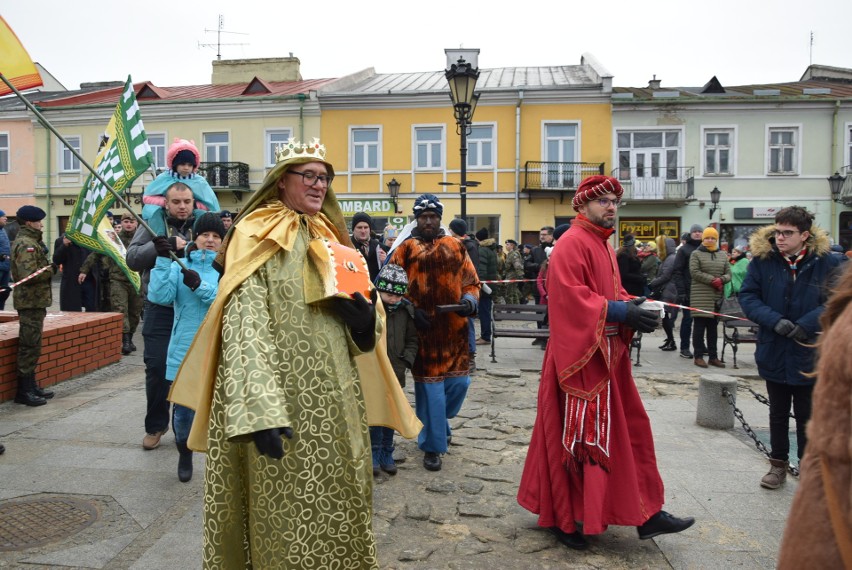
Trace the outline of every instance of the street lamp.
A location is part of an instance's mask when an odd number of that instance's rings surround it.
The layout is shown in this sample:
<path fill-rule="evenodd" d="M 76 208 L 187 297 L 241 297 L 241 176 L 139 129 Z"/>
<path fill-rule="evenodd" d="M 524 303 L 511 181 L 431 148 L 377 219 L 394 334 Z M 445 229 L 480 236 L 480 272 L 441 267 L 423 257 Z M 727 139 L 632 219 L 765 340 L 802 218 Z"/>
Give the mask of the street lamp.
<path fill-rule="evenodd" d="M 714 215 L 718 208 L 719 200 L 720 202 L 721 191 L 716 187 L 710 192 L 711 200 L 711 204 L 712 206 L 709 212 L 709 216 L 712 221 Z"/>
<path fill-rule="evenodd" d="M 832 176 L 828 177 L 827 180 L 829 182 L 831 195 L 833 202 L 839 202 L 841 201 L 840 197 L 845 180 L 845 177 L 840 175 L 839 172 L 835 172 Z"/>
<path fill-rule="evenodd" d="M 473 92 L 480 73 L 478 67 L 478 59 L 479 49 L 445 49 L 448 67 L 444 72 L 450 88 L 450 95 L 454 109 L 454 115 L 457 125 L 457 132 L 460 136 L 460 202 L 461 218 L 466 220 L 467 158 L 467 136 L 470 130 L 473 115 L 480 95 Z"/>
<path fill-rule="evenodd" d="M 394 206 L 394 214 L 402 213 L 398 209 L 398 201 L 399 191 L 401 184 L 393 178 L 387 185 L 390 196 Z"/>

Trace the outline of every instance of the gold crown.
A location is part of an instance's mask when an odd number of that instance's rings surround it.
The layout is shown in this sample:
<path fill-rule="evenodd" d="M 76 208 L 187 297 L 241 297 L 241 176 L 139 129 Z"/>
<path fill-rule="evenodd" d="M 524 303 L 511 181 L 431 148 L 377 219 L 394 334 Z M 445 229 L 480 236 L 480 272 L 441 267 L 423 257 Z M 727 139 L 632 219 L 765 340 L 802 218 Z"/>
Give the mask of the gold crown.
<path fill-rule="evenodd" d="M 276 162 L 298 158 L 312 158 L 325 161 L 326 151 L 325 146 L 319 142 L 319 139 L 313 138 L 310 143 L 302 143 L 291 137 L 286 143 L 278 145 L 275 151 Z"/>

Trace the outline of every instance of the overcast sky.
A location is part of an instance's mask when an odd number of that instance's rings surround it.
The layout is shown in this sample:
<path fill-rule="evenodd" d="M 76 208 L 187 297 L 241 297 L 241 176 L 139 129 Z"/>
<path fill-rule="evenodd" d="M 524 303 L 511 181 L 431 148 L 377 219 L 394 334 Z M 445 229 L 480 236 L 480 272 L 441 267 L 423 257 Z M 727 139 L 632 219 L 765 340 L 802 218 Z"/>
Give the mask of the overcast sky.
<path fill-rule="evenodd" d="M 852 68 L 852 0 L 778 0 L 769 3 L 752 0 L 717 0 L 709 3 L 678 0 L 594 0 L 583 2 L 568 0 L 481 1 L 341 0 L 309 1 L 277 0 L 141 0 L 137 2 L 114 0 L 0 0 L 0 12 L 32 56 L 70 90 L 84 82 L 109 80 L 122 81 L 131 73 L 135 82 L 149 80 L 160 86 L 209 84 L 220 13 L 223 17 L 225 31 L 222 42 L 221 49 L 223 59 L 287 56 L 291 52 L 300 59 L 303 79 L 340 77 L 372 66 L 379 73 L 439 70 L 445 68 L 444 48 L 480 48 L 480 68 L 579 64 L 582 53 L 589 52 L 614 76 L 614 85 L 644 87 L 654 74 L 667 86 L 699 86 L 716 74 L 723 85 L 797 81 L 810 63 L 810 32 L 814 34 L 812 63 Z"/>

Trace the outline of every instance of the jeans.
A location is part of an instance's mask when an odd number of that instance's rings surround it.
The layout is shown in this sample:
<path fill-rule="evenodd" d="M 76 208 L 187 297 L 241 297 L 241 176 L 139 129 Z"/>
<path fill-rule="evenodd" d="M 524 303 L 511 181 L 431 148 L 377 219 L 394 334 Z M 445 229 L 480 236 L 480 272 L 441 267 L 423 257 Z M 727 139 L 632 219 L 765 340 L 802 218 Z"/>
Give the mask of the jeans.
<path fill-rule="evenodd" d="M 145 366 L 147 408 L 145 420 L 145 427 L 146 433 L 166 432 L 169 424 L 169 403 L 167 399 L 170 383 L 166 380 L 167 356 L 174 316 L 173 307 L 154 304 L 146 301 L 144 312 L 145 316 L 142 332 L 144 343 L 143 358 Z"/>
<path fill-rule="evenodd" d="M 799 461 L 803 457 L 807 441 L 806 430 L 806 423 L 810 419 L 813 385 L 793 385 L 774 382 L 766 380 L 766 384 L 769 402 L 769 418 L 770 430 L 771 458 L 784 461 L 789 459 L 789 429 L 791 401 L 796 422 L 797 454 Z"/>
<path fill-rule="evenodd" d="M 176 404 L 173 407 L 172 426 L 175 436 L 176 443 L 186 443 L 188 439 L 195 413 L 192 409 Z"/>
<path fill-rule="evenodd" d="M 470 382 L 470 376 L 448 377 L 442 382 L 427 383 L 415 382 L 415 406 L 416 414 L 424 426 L 418 437 L 418 444 L 421 450 L 426 452 L 445 453 L 447 449 L 447 437 L 451 435 L 451 431 L 448 420 L 455 417 L 460 410 L 465 398 Z"/>
<path fill-rule="evenodd" d="M 469 353 L 476 354 L 476 337 L 475 322 L 473 317 L 468 317 L 468 331 Z"/>
<path fill-rule="evenodd" d="M 679 309 L 675 308 L 667 308 L 662 321 L 662 326 L 666 336 L 666 340 L 669 341 L 674 342 L 674 327 Z"/>
<path fill-rule="evenodd" d="M 478 312 L 480 320 L 480 337 L 490 343 L 492 334 L 492 296 L 481 292 L 478 307 Z"/>
<path fill-rule="evenodd" d="M 718 343 L 718 337 L 717 322 L 716 318 L 706 318 L 700 317 L 693 320 L 693 349 L 695 358 L 703 358 L 705 354 L 709 354 L 709 358 L 712 360 L 718 357 L 717 347 Z M 706 331 L 707 345 L 705 346 L 704 338 Z"/>
<path fill-rule="evenodd" d="M 690 347 L 690 338 L 691 336 L 693 319 L 692 315 L 692 311 L 685 309 L 683 311 L 683 316 L 681 320 L 680 335 L 680 347 L 681 351 L 688 351 Z"/>

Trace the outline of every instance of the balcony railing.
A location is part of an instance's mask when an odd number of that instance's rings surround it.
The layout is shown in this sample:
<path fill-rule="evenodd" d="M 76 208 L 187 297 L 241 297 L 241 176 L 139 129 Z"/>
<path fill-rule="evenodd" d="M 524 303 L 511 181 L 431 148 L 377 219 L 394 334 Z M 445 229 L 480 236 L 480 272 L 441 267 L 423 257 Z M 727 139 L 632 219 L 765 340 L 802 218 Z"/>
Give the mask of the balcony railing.
<path fill-rule="evenodd" d="M 241 162 L 202 162 L 199 166 L 199 174 L 206 178 L 211 187 L 235 190 L 241 190 L 246 191 L 250 189 L 249 180 L 249 165 Z"/>
<path fill-rule="evenodd" d="M 555 192 L 559 192 L 561 202 L 566 192 L 574 192 L 582 180 L 587 177 L 604 173 L 604 163 L 576 162 L 558 162 L 526 161 L 525 166 L 525 174 L 523 190 L 529 193 L 530 200 L 536 194 Z"/>
<path fill-rule="evenodd" d="M 695 199 L 694 172 L 694 167 L 688 166 L 681 167 L 635 167 L 629 168 L 623 167 L 614 169 L 610 175 L 619 179 L 625 191 L 622 200 L 632 202 L 681 202 Z"/>
<path fill-rule="evenodd" d="M 848 206 L 852 205 L 852 165 L 847 165 L 842 168 L 840 172 L 845 178 L 839 197 L 839 201 L 843 204 Z"/>

